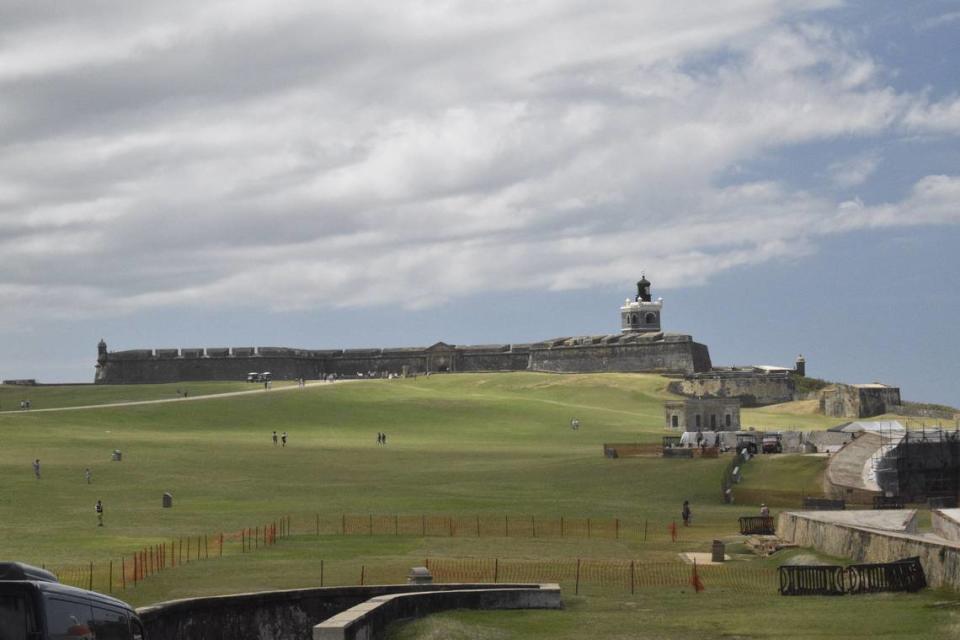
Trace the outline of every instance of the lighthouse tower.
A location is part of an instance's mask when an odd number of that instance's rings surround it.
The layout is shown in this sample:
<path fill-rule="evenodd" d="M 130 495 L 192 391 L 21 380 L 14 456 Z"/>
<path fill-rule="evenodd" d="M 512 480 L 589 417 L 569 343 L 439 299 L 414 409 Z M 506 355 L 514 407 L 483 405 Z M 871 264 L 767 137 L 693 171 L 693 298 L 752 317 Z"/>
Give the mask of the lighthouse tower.
<path fill-rule="evenodd" d="M 653 301 L 650 292 L 650 282 L 642 275 L 641 280 L 637 283 L 638 293 L 633 301 L 627 299 L 621 309 L 621 324 L 623 333 L 638 333 L 657 332 L 661 331 L 661 324 L 662 298 Z"/>

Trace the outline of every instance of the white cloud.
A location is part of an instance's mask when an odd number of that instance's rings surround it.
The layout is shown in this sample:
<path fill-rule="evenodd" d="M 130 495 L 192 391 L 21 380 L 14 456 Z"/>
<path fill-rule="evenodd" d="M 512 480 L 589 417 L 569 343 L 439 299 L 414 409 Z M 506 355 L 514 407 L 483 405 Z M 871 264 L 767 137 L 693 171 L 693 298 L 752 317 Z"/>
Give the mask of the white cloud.
<path fill-rule="evenodd" d="M 830 172 L 832 182 L 839 187 L 848 188 L 863 184 L 877 169 L 882 161 L 879 153 L 871 152 L 833 163 L 828 168 Z"/>
<path fill-rule="evenodd" d="M 0 246 L 0 291 L 16 302 L 10 321 L 36 314 L 94 315 L 180 305 L 257 306 L 281 310 L 387 302 L 421 308 L 477 291 L 576 288 L 620 282 L 656 265 L 659 286 L 680 286 L 732 267 L 812 252 L 820 235 L 887 225 L 956 223 L 956 177 L 925 177 L 905 200 L 881 206 L 847 205 L 790 187 L 785 175 L 770 175 L 731 187 L 717 187 L 717 176 L 750 160 L 797 144 L 919 130 L 953 130 L 957 103 L 899 93 L 883 84 L 880 65 L 847 34 L 820 23 L 815 10 L 835 3 L 761 0 L 688 4 L 565 1 L 561 2 L 315 3 L 166 4 L 140 9 L 104 2 L 97 11 L 25 12 L 0 30 Z M 866 154 L 832 164 L 830 178 L 841 187 L 863 185 L 883 159 Z"/>

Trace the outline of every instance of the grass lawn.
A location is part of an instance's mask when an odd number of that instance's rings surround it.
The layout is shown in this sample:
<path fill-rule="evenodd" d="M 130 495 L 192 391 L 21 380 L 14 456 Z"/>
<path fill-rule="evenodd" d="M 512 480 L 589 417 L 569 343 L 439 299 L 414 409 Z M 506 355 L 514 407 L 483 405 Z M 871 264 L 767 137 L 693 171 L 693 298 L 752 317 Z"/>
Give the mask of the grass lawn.
<path fill-rule="evenodd" d="M 121 402 L 175 399 L 183 396 L 184 392 L 189 396 L 202 396 L 232 392 L 256 390 L 263 386 L 244 382 L 189 382 L 183 383 L 127 385 L 96 385 L 92 384 L 23 386 L 19 385 L 0 385 L 0 411 L 20 412 L 20 401 L 30 400 L 32 410 L 89 405 L 97 405 Z M 287 381 L 277 381 L 272 384 L 276 388 L 294 384 Z"/>
<path fill-rule="evenodd" d="M 45 413 L 0 413 L 0 537 L 6 558 L 57 567 L 93 562 L 99 566 L 153 543 L 259 525 L 282 515 L 291 515 L 294 535 L 265 550 L 241 555 L 238 542 L 228 540 L 225 556 L 159 573 L 119 595 L 137 605 L 183 596 L 316 585 L 323 559 L 326 584 L 356 584 L 362 567 L 367 581 L 395 581 L 426 558 L 553 562 L 568 568 L 576 559 L 669 566 L 679 576 L 686 570 L 676 557 L 679 551 L 707 551 L 713 539 L 735 535 L 737 516 L 755 512 L 756 504 L 722 505 L 719 479 L 727 460 L 605 459 L 602 442 L 657 442 L 664 433 L 662 408 L 667 380 L 656 375 L 562 375 L 507 373 L 439 375 L 412 380 L 366 381 L 198 401 Z M 958 622 L 953 608 L 931 606 L 956 595 L 933 592 L 913 596 L 849 599 L 856 612 L 882 600 L 884 612 L 861 626 L 830 622 L 842 609 L 835 601 L 778 598 L 765 585 L 776 562 L 737 556 L 738 582 L 717 574 L 700 595 L 683 588 L 627 590 L 591 581 L 576 598 L 567 577 L 563 577 L 566 611 L 443 615 L 397 630 L 397 637 L 562 637 L 610 629 L 609 637 L 637 637 L 638 620 L 648 620 L 651 637 L 737 636 L 852 637 L 891 622 L 890 630 L 913 623 L 919 637 L 947 637 Z M 335 535 L 342 514 L 502 518 L 589 518 L 622 523 L 621 537 L 529 537 L 516 531 L 510 536 Z M 744 488 L 776 491 L 815 484 L 823 462 L 812 457 L 755 458 L 744 470 Z M 57 401 L 64 406 L 144 398 L 168 385 L 120 387 L 66 387 Z M 818 428 L 834 423 L 819 416 L 756 410 L 749 424 L 774 427 L 799 417 Z M 667 530 L 686 498 L 693 504 L 694 524 L 672 543 Z M 190 395 L 249 389 L 245 383 L 189 385 Z M 97 528 L 93 506 L 97 498 L 104 500 L 106 527 Z M 273 447 L 270 432 L 288 431 L 289 446 Z M 174 494 L 174 509 L 160 508 L 164 491 Z M 30 462 L 41 458 L 42 479 L 34 479 Z M 376 432 L 388 433 L 388 445 L 376 446 Z M 123 450 L 123 462 L 110 462 L 113 449 Z M 84 483 L 83 468 L 93 470 L 93 483 Z M 578 432 L 568 428 L 573 416 L 581 420 Z M 315 535 L 318 513 L 325 535 Z"/>

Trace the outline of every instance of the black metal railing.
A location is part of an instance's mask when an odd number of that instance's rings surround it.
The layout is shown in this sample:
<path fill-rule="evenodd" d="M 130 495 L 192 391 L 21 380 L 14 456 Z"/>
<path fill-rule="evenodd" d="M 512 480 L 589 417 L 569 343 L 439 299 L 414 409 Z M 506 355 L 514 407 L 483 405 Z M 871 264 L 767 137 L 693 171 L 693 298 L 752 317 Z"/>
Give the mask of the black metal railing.
<path fill-rule="evenodd" d="M 803 502 L 803 508 L 810 510 L 845 510 L 845 501 L 841 499 L 837 500 L 835 499 L 808 497 L 804 497 Z"/>
<path fill-rule="evenodd" d="M 846 593 L 845 586 L 845 572 L 842 566 L 822 566 L 787 565 L 779 567 L 780 595 L 842 595 Z"/>
<path fill-rule="evenodd" d="M 845 568 L 837 565 L 808 566 L 802 565 L 786 565 L 779 567 L 780 595 L 834 595 L 888 592 L 915 592 L 927 586 L 923 568 L 917 556 L 889 563 L 853 564 Z"/>
<path fill-rule="evenodd" d="M 861 564 L 850 565 L 847 569 L 848 577 L 848 593 L 900 592 L 898 591 L 915 592 L 927 586 L 924 572 L 918 557 L 911 557 L 900 561 L 889 563 Z"/>
<path fill-rule="evenodd" d="M 892 509 L 904 509 L 904 501 L 899 497 L 891 497 L 880 495 L 873 497 L 873 507 L 875 510 Z"/>
<path fill-rule="evenodd" d="M 775 532 L 774 518 L 770 516 L 749 516 L 739 518 L 740 533 L 743 535 L 773 535 Z"/>

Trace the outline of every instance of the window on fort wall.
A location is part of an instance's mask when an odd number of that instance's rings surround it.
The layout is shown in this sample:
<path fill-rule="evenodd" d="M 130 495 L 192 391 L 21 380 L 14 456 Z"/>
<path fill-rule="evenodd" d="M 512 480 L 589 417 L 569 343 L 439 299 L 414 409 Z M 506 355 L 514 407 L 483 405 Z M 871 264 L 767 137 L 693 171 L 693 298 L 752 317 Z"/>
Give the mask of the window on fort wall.
<path fill-rule="evenodd" d="M 730 428 L 731 424 L 731 416 L 730 414 L 726 414 L 725 419 L 725 426 Z"/>
<path fill-rule="evenodd" d="M 651 313 L 646 314 L 645 322 L 648 324 L 653 324 L 656 322 L 656 318 L 655 314 Z"/>
<path fill-rule="evenodd" d="M 676 428 L 679 427 L 679 421 L 678 416 L 675 414 L 671 416 L 671 421 L 672 427 Z"/>

